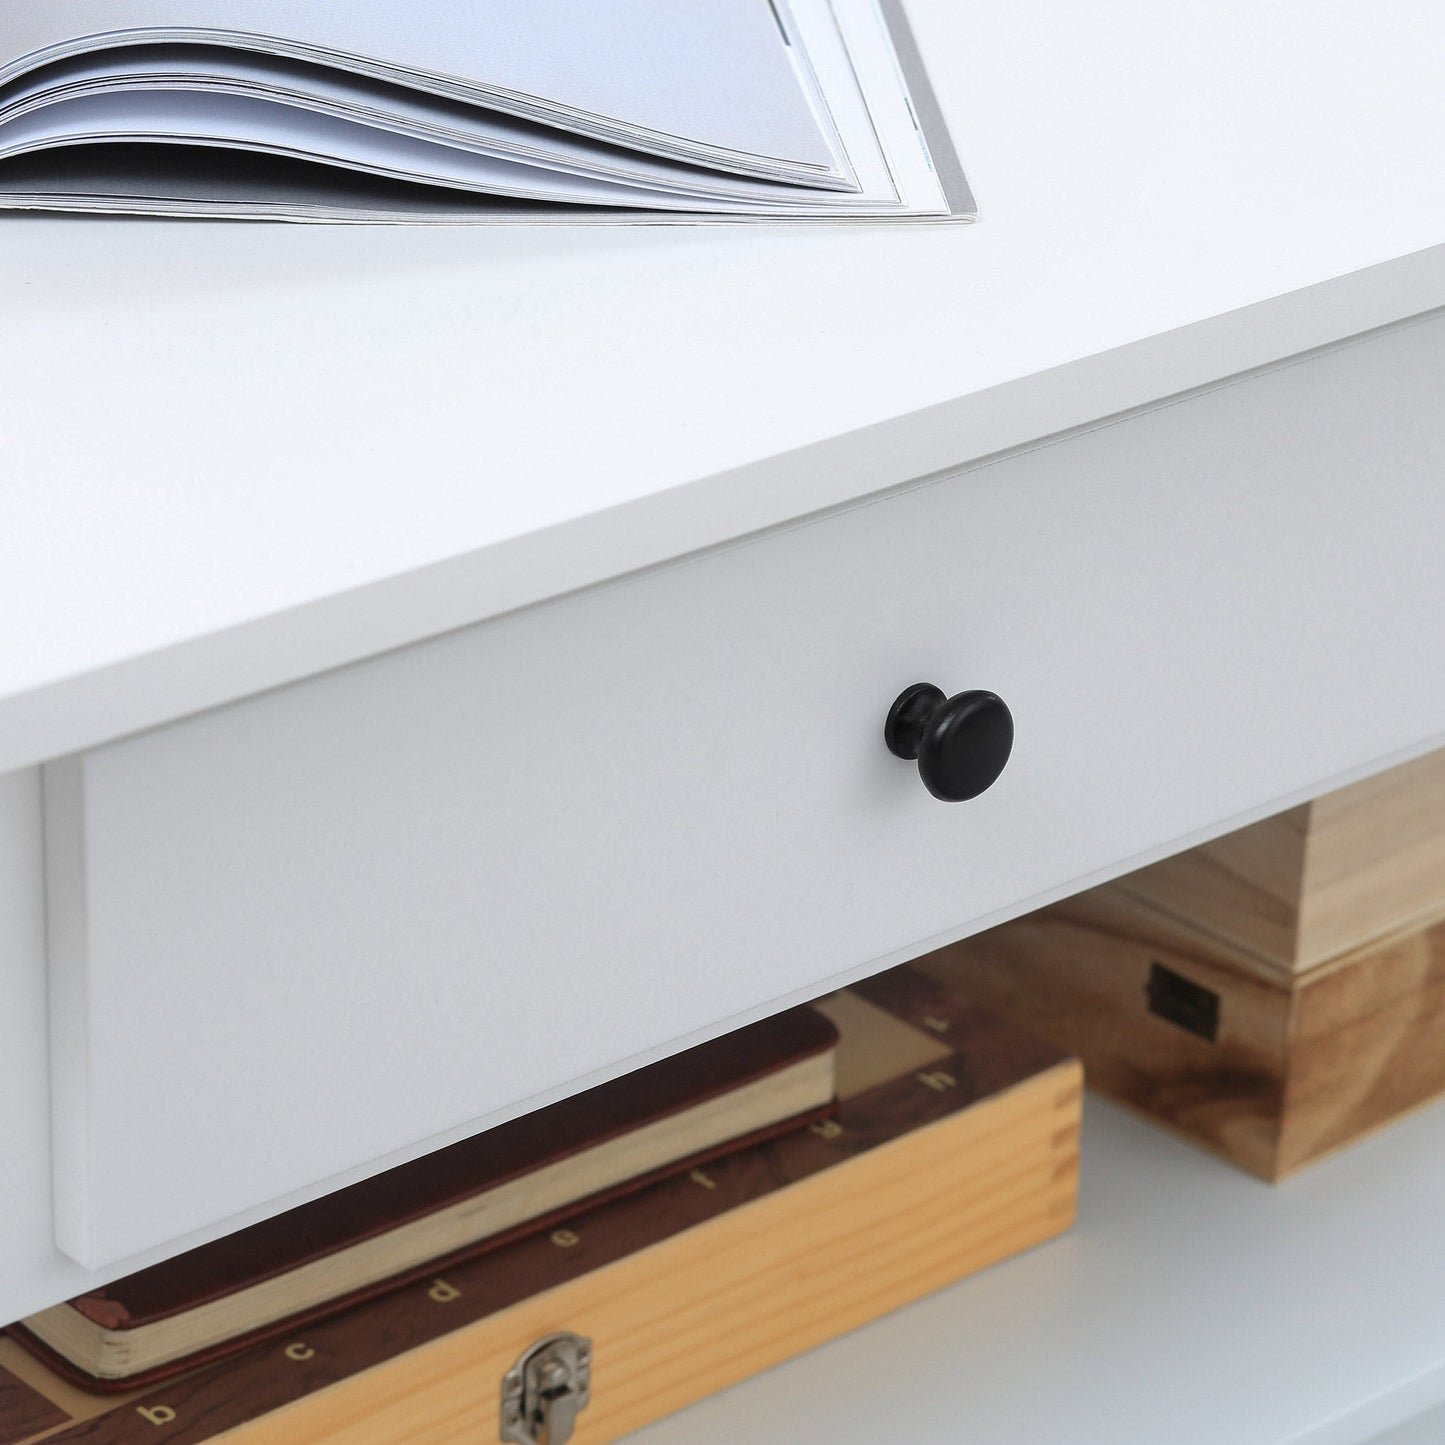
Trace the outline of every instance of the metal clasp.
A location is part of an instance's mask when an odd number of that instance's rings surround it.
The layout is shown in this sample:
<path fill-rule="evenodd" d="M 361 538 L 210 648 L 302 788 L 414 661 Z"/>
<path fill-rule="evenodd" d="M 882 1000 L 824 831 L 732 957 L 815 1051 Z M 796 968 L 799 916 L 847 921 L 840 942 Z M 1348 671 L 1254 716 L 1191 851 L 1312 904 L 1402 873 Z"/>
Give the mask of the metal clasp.
<path fill-rule="evenodd" d="M 571 1333 L 559 1333 L 542 1338 L 527 1350 L 503 1379 L 501 1397 L 501 1440 L 519 1445 L 564 1445 L 574 1434 L 577 1416 L 590 1401 L 592 1341 Z"/>

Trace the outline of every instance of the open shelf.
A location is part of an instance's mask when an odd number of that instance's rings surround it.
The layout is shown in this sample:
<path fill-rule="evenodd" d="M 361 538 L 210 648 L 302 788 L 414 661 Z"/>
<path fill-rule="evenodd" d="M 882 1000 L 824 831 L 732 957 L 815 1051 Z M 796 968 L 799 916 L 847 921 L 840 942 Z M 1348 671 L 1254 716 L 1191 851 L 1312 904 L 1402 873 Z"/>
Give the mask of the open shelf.
<path fill-rule="evenodd" d="M 1085 1112 L 1081 1214 L 1074 1233 L 964 1282 L 643 1431 L 635 1445 L 735 1445 L 741 1441 L 818 1445 L 1306 1445 L 1361 1445 L 1445 1400 L 1445 1106 L 1435 1105 L 1280 1186 L 1268 1186 L 1090 1095 Z"/>

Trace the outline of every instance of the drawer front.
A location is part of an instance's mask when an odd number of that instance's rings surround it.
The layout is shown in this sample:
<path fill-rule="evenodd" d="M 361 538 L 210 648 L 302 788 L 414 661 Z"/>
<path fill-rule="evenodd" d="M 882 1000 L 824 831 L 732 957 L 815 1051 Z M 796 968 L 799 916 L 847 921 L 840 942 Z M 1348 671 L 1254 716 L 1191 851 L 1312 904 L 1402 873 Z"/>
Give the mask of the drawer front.
<path fill-rule="evenodd" d="M 1445 326 L 1431 320 L 726 550 L 573 596 L 86 753 L 46 769 L 58 1234 L 62 1248 L 93 1267 L 278 1202 L 321 1181 L 489 1122 L 801 991 L 813 991 L 1186 835 L 1445 732 L 1445 599 L 1437 553 L 1445 527 Z M 1013 708 L 1018 741 L 1000 782 L 971 803 L 939 803 L 882 743 L 884 713 L 903 686 L 995 689 Z"/>

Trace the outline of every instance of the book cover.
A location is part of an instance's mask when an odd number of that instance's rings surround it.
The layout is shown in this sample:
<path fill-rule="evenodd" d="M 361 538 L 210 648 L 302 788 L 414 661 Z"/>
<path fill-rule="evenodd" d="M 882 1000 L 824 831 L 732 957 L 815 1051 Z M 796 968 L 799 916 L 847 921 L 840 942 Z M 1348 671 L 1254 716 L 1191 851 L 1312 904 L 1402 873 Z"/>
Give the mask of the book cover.
<path fill-rule="evenodd" d="M 581 1204 L 594 1205 L 826 1114 L 834 1101 L 837 1028 L 806 1006 L 784 1012 L 212 1242 L 33 1316 L 16 1328 L 18 1339 L 64 1361 L 90 1383 L 132 1388 L 376 1293 L 394 1288 L 448 1260 L 490 1250 L 556 1222 Z"/>

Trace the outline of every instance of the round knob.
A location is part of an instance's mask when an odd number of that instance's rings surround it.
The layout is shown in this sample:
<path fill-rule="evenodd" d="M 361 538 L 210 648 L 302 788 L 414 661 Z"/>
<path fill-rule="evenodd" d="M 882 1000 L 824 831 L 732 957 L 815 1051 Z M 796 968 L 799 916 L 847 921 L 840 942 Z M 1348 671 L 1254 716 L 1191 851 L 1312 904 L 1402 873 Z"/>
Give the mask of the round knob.
<path fill-rule="evenodd" d="M 964 801 L 980 795 L 998 779 L 1010 756 L 1014 734 L 1012 715 L 1003 700 L 991 691 L 969 690 L 949 698 L 936 686 L 920 683 L 908 687 L 893 704 L 886 719 L 884 734 L 888 749 L 899 758 L 918 761 L 920 777 L 932 796 L 945 801 Z"/>

